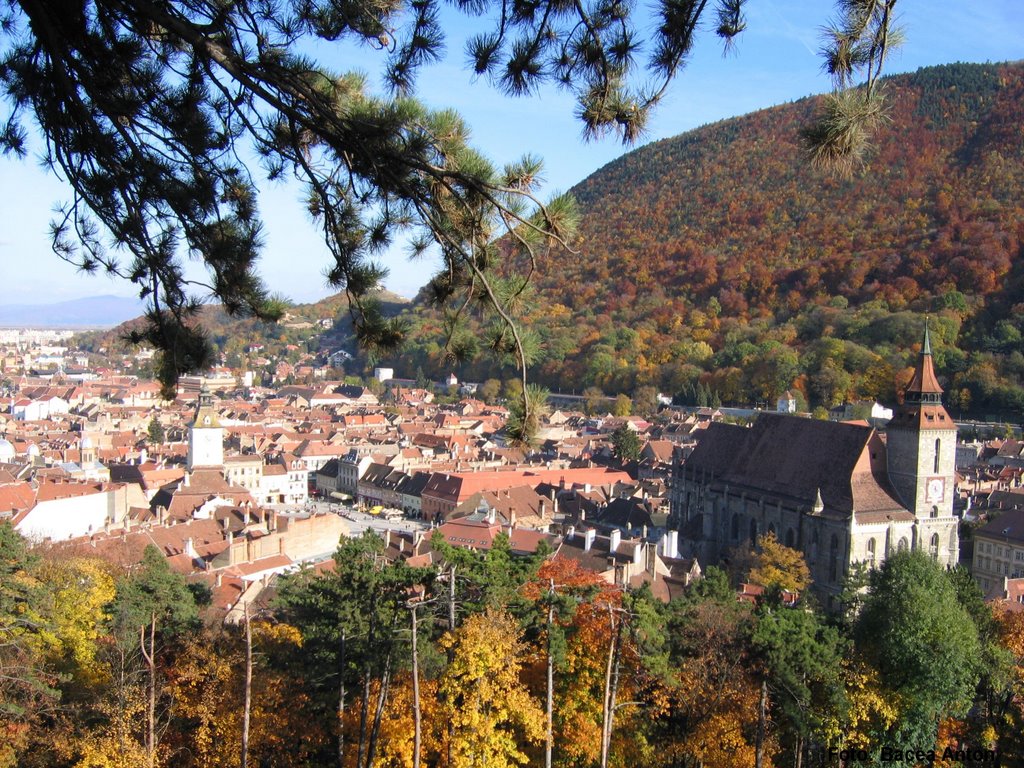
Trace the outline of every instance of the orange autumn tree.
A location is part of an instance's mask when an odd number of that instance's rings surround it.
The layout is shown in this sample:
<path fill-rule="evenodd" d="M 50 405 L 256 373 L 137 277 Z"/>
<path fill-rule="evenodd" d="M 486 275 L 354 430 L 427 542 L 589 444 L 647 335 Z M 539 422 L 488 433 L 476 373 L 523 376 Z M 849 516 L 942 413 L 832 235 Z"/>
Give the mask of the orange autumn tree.
<path fill-rule="evenodd" d="M 758 717 L 759 683 L 749 656 L 748 641 L 752 617 L 749 605 L 736 602 L 723 572 L 711 567 L 703 581 L 686 598 L 670 603 L 667 621 L 672 679 L 668 692 L 668 709 L 656 725 L 655 735 L 665 765 L 699 765 L 705 768 L 752 768 L 755 764 L 755 736 Z M 773 754 L 777 747 L 770 733 L 765 745 L 765 755 Z"/>
<path fill-rule="evenodd" d="M 603 640 L 607 648 L 604 627 L 593 610 L 592 602 L 597 595 L 610 596 L 613 591 L 596 573 L 582 569 L 576 561 L 564 557 L 544 561 L 535 579 L 524 585 L 523 592 L 526 599 L 539 604 L 541 625 L 537 641 L 529 655 L 530 667 L 527 672 L 534 690 L 541 698 L 548 699 L 547 667 L 551 666 L 551 732 L 552 753 L 558 756 L 556 763 L 597 762 L 600 753 L 603 669 L 597 643 Z"/>
<path fill-rule="evenodd" d="M 608 765 L 642 764 L 650 761 L 653 748 L 649 741 L 647 724 L 660 713 L 659 681 L 649 673 L 641 645 L 644 639 L 642 615 L 648 602 L 639 597 L 626 609 L 622 590 L 566 557 L 545 561 L 534 580 L 524 585 L 523 596 L 540 604 L 540 625 L 527 673 L 536 694 L 546 699 L 546 669 L 549 653 L 552 657 L 552 764 L 565 766 L 601 764 L 602 756 Z"/>

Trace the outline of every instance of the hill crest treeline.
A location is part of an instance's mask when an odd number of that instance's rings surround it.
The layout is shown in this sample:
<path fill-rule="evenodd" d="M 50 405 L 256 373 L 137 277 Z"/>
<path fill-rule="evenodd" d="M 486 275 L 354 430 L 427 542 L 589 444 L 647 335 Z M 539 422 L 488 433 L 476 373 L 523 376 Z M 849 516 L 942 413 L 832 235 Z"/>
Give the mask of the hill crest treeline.
<path fill-rule="evenodd" d="M 770 399 L 795 386 L 816 406 L 858 398 L 893 400 L 922 335 L 925 315 L 932 317 L 937 363 L 952 404 L 963 410 L 1006 412 L 1024 407 L 1024 360 L 1019 351 L 1023 322 L 1021 248 L 1024 232 L 1024 64 L 951 64 L 889 78 L 885 84 L 891 122 L 879 131 L 867 168 L 855 178 L 840 181 L 813 171 L 800 151 L 800 132 L 818 104 L 815 97 L 736 118 L 647 145 L 603 167 L 574 188 L 582 212 L 580 252 L 546 262 L 536 285 L 535 312 L 527 319 L 541 346 L 532 374 L 544 385 L 560 388 L 597 386 L 612 394 L 648 384 L 673 394 L 708 385 L 727 403 Z M 416 313 L 426 333 L 410 346 L 408 364 L 439 372 L 447 367 L 429 333 L 437 321 L 422 309 Z M 462 378 L 483 378 L 500 372 L 484 359 L 462 369 Z"/>

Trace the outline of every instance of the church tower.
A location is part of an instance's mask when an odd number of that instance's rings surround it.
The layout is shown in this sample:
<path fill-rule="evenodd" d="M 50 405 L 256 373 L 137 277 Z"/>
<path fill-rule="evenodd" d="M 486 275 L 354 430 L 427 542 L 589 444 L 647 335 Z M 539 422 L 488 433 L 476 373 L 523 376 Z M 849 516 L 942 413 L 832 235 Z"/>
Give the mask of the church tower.
<path fill-rule="evenodd" d="M 942 404 L 942 391 L 934 372 L 929 331 L 926 326 L 922 347 L 913 377 L 905 390 L 903 402 L 896 410 L 886 429 L 888 475 L 892 485 L 902 503 L 916 518 L 914 547 L 926 550 L 945 564 L 956 564 L 958 555 L 957 521 L 953 515 L 953 505 L 957 427 Z"/>
<path fill-rule="evenodd" d="M 198 467 L 222 468 L 224 464 L 223 451 L 223 429 L 213 405 L 213 399 L 208 387 L 204 384 L 200 391 L 198 407 L 193 420 L 189 427 L 189 438 L 187 460 L 187 468 L 189 472 Z"/>

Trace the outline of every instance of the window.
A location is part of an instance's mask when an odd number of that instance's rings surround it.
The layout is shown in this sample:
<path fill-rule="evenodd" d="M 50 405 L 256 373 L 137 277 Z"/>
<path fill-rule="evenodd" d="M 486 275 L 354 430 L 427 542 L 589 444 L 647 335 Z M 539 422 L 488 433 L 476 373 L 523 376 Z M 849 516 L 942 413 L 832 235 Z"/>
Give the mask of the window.
<path fill-rule="evenodd" d="M 794 548 L 794 533 L 792 528 L 788 528 L 786 534 L 785 541 L 785 545 L 790 548 Z"/>
<path fill-rule="evenodd" d="M 872 568 L 874 567 L 876 560 L 876 541 L 874 538 L 870 538 L 867 543 L 867 559 Z"/>
<path fill-rule="evenodd" d="M 732 514 L 731 527 L 731 537 L 734 541 L 739 539 L 739 517 L 737 513 Z"/>
<path fill-rule="evenodd" d="M 939 467 L 940 461 L 941 439 L 936 439 L 935 442 L 934 468 L 933 473 L 938 474 L 940 470 Z"/>
<path fill-rule="evenodd" d="M 830 541 L 829 568 L 829 579 L 834 583 L 837 581 L 839 545 L 837 534 L 832 534 Z"/>
<path fill-rule="evenodd" d="M 934 533 L 931 537 L 930 541 L 929 552 L 933 559 L 937 560 L 939 552 L 939 537 L 938 533 Z"/>
<path fill-rule="evenodd" d="M 907 551 L 909 548 L 909 543 L 906 537 L 901 537 L 898 543 L 897 550 L 902 552 L 903 551 Z"/>
<path fill-rule="evenodd" d="M 750 522 L 750 539 L 751 543 L 756 543 L 757 538 L 758 534 L 758 528 L 757 521 L 752 518 Z"/>

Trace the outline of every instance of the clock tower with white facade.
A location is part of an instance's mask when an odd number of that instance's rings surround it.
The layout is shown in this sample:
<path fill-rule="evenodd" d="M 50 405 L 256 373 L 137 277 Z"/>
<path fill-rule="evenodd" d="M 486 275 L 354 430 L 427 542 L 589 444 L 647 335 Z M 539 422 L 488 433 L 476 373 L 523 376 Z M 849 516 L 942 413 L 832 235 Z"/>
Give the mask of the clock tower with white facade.
<path fill-rule="evenodd" d="M 189 438 L 187 460 L 187 468 L 190 472 L 196 468 L 215 468 L 222 469 L 224 465 L 223 448 L 224 431 L 213 405 L 213 399 L 209 389 L 204 384 L 199 395 L 199 402 L 194 419 L 189 426 Z"/>
<path fill-rule="evenodd" d="M 912 380 L 905 390 L 903 403 L 898 407 L 886 429 L 888 475 L 891 483 L 903 504 L 916 518 L 914 547 L 929 552 L 945 563 L 956 564 L 958 557 L 958 529 L 953 507 L 957 427 L 942 404 L 942 391 L 934 372 L 929 331 L 926 327 L 922 347 Z"/>

